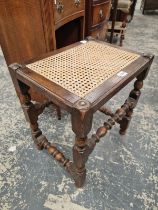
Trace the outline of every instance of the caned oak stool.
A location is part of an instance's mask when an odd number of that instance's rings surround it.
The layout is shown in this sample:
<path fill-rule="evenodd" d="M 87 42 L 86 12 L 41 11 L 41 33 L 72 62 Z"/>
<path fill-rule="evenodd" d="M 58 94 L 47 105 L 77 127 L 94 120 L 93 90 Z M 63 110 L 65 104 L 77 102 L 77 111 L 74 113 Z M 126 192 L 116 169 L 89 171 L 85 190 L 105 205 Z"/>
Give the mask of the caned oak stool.
<path fill-rule="evenodd" d="M 83 41 L 55 51 L 39 58 L 24 65 L 16 64 L 9 65 L 9 68 L 14 84 L 18 88 L 20 100 L 27 120 L 30 124 L 31 129 L 34 142 L 39 150 L 46 149 L 67 171 L 73 178 L 77 187 L 82 187 L 85 181 L 86 175 L 85 165 L 97 142 L 99 142 L 101 137 L 105 136 L 115 123 L 120 123 L 120 134 L 125 134 L 129 124 L 131 116 L 141 94 L 140 90 L 143 86 L 143 81 L 146 77 L 153 59 L 153 55 L 141 54 L 133 52 L 98 41 L 89 38 L 87 41 Z M 73 162 L 68 159 L 57 149 L 55 145 L 49 142 L 40 129 L 38 125 L 38 116 L 43 112 L 44 108 L 53 103 L 71 114 L 72 129 L 76 136 L 75 143 L 73 149 Z M 134 78 L 136 78 L 133 89 L 130 93 L 128 98 L 122 106 L 114 114 L 103 105 Z M 108 120 L 89 138 L 87 136 L 91 129 L 92 123 L 93 115 L 98 109 L 103 113 L 110 116 Z M 32 102 L 29 92 L 30 86 L 44 94 L 48 100 L 43 103 Z"/>

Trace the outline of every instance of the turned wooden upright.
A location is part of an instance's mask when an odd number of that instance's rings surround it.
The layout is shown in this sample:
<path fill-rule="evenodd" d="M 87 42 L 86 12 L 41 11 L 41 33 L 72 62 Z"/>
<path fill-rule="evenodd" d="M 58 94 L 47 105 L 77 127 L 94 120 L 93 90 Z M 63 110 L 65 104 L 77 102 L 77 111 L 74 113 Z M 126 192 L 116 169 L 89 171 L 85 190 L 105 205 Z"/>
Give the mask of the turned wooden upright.
<path fill-rule="evenodd" d="M 143 86 L 143 82 L 147 75 L 153 59 L 152 55 L 138 53 L 126 50 L 90 38 L 80 43 L 77 43 L 61 50 L 47 54 L 39 58 L 24 65 L 16 64 L 9 65 L 9 68 L 14 84 L 20 93 L 20 101 L 26 118 L 30 125 L 34 142 L 39 150 L 46 149 L 50 155 L 64 167 L 74 180 L 77 187 L 83 187 L 86 177 L 86 163 L 95 146 L 117 122 L 120 126 L 120 134 L 125 134 L 129 125 L 134 109 L 138 102 L 141 92 L 140 90 Z M 72 129 L 75 134 L 75 142 L 73 148 L 73 161 L 70 161 L 53 143 L 49 142 L 40 129 L 38 123 L 38 116 L 43 112 L 44 108 L 52 104 L 54 104 L 69 112 L 71 116 Z M 115 95 L 119 91 L 129 83 L 129 82 L 135 78 L 134 89 L 130 92 L 129 96 L 122 106 L 114 113 L 103 105 Z M 88 135 L 92 127 L 93 115 L 98 110 L 110 117 L 90 138 Z M 46 97 L 48 100 L 43 103 L 32 102 L 29 88 L 34 88 Z"/>

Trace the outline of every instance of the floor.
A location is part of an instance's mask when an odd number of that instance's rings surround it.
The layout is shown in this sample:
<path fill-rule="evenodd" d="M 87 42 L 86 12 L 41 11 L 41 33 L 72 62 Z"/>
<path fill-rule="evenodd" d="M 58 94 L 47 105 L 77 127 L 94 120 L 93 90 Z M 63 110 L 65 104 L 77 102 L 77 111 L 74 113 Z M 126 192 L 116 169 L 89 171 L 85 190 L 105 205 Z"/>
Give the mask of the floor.
<path fill-rule="evenodd" d="M 126 136 L 122 137 L 118 134 L 119 126 L 115 126 L 102 140 L 96 147 L 95 151 L 91 155 L 87 164 L 88 171 L 86 184 L 83 189 L 76 189 L 73 182 L 60 166 L 45 152 L 36 150 L 31 138 L 29 127 L 26 122 L 17 97 L 14 90 L 2 53 L 0 55 L 0 136 L 1 146 L 0 167 L 1 175 L 0 179 L 1 193 L 0 209 L 3 210 L 105 210 L 158 210 L 158 169 L 158 13 L 149 13 L 144 16 L 139 12 L 139 1 L 134 19 L 129 25 L 124 46 L 128 48 L 142 52 L 149 52 L 155 54 L 155 58 L 148 77 L 145 82 L 139 104 L 135 110 L 131 124 Z M 71 130 L 70 117 L 67 113 L 62 112 L 62 121 L 57 121 L 55 114 L 48 108 L 40 118 L 40 126 L 47 135 L 48 139 L 56 143 L 61 150 L 61 146 L 68 157 L 71 156 L 71 148 L 73 144 L 74 135 Z M 119 107 L 128 95 L 129 91 L 133 88 L 133 84 L 131 83 L 111 100 L 108 104 L 113 110 Z M 92 133 L 105 121 L 105 116 L 97 112 L 94 117 Z"/>

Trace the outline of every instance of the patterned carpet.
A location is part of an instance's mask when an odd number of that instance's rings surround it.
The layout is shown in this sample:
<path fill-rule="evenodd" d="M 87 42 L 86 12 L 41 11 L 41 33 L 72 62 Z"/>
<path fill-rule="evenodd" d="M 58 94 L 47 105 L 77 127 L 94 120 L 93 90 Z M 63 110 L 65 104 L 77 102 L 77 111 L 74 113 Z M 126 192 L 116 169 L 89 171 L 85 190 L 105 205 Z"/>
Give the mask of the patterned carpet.
<path fill-rule="evenodd" d="M 1 144 L 0 165 L 1 176 L 0 179 L 1 193 L 0 209 L 3 210 L 108 210 L 158 210 L 158 102 L 158 13 L 149 13 L 144 16 L 139 12 L 139 5 L 134 18 L 128 27 L 124 47 L 143 52 L 150 52 L 156 55 L 148 77 L 145 82 L 141 97 L 137 107 L 134 112 L 133 119 L 126 135 L 122 138 L 118 133 L 119 127 L 115 126 L 101 141 L 96 147 L 94 151 L 91 155 L 87 164 L 87 179 L 85 187 L 79 190 L 75 188 L 73 182 L 62 168 L 45 152 L 36 150 L 31 137 L 29 126 L 26 122 L 7 69 L 2 53 L 0 55 L 0 140 Z M 74 135 L 71 130 L 70 117 L 66 112 L 62 112 L 62 120 L 58 121 L 54 112 L 47 108 L 44 113 L 40 116 L 39 124 L 45 135 L 69 156 L 71 157 L 71 150 L 74 140 Z M 126 89 L 124 89 L 106 104 L 113 110 L 119 107 L 127 97 L 129 92 L 133 87 L 133 83 L 130 83 Z M 106 120 L 103 114 L 97 112 L 94 117 L 92 133 Z"/>

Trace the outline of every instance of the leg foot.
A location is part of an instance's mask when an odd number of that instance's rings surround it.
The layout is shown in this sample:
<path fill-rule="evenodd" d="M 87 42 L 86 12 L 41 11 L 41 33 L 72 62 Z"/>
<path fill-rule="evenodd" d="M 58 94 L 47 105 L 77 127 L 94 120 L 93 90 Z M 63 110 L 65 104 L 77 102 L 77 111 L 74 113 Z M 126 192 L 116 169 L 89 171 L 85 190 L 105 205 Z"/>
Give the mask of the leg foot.
<path fill-rule="evenodd" d="M 75 186 L 78 188 L 82 188 L 84 186 L 86 178 L 86 170 L 85 168 L 82 172 L 81 170 L 79 174 L 77 174 L 77 179 L 75 181 Z"/>
<path fill-rule="evenodd" d="M 85 168 L 82 170 L 77 169 L 75 165 L 73 164 L 75 163 L 71 163 L 68 168 L 69 169 L 67 169 L 69 173 L 75 182 L 75 186 L 78 188 L 82 188 L 84 186 L 86 178 L 86 170 Z"/>

